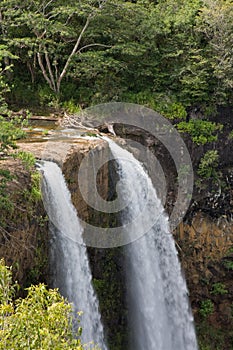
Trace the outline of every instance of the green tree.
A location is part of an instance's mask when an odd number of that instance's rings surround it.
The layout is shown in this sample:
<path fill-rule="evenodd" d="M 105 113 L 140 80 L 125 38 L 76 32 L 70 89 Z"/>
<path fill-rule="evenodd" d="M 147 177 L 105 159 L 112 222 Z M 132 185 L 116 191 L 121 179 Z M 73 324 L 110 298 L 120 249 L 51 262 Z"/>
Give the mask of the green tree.
<path fill-rule="evenodd" d="M 89 85 L 93 95 L 92 100 L 94 103 L 112 100 L 128 99 L 130 93 L 137 93 L 149 86 L 153 86 L 154 72 L 157 62 L 157 58 L 154 54 L 156 50 L 156 44 L 152 22 L 149 22 L 150 10 L 151 7 L 147 1 L 136 3 L 137 4 L 124 1 L 110 1 L 103 12 L 101 17 L 99 16 L 93 24 L 92 31 L 93 40 L 110 45 L 103 50 L 91 50 L 83 52 L 81 56 L 76 56 L 73 74 L 74 79 L 78 79 L 88 89 Z"/>
<path fill-rule="evenodd" d="M 97 2 L 93 0 L 80 1 L 68 0 L 65 5 L 62 0 L 50 0 L 44 1 L 40 0 L 34 1 L 5 0 L 2 6 L 2 32 L 6 33 L 3 29 L 8 25 L 8 31 L 3 38 L 11 46 L 19 50 L 26 50 L 27 59 L 32 75 L 34 75 L 33 70 L 35 59 L 42 74 L 52 91 L 59 94 L 62 81 L 68 72 L 70 65 L 74 56 L 91 47 L 106 46 L 95 42 L 86 43 L 84 37 L 91 23 L 99 14 L 107 3 L 107 0 L 101 0 Z"/>
<path fill-rule="evenodd" d="M 200 0 L 177 1 L 167 0 L 165 1 L 160 1 L 155 5 L 154 10 L 153 18 L 151 19 L 156 27 L 157 35 L 158 56 L 160 54 L 159 65 L 157 69 L 158 73 L 155 77 L 154 81 L 156 89 L 161 89 L 165 92 L 179 96 L 179 100 L 189 106 L 194 99 L 203 97 L 205 88 L 205 72 L 200 73 L 200 67 L 203 71 L 205 63 L 201 57 L 199 50 L 198 36 L 194 34 L 194 29 L 196 20 L 196 16 L 200 7 Z"/>
<path fill-rule="evenodd" d="M 202 7 L 200 9 L 197 22 L 196 31 L 202 34 L 206 43 L 204 47 L 208 61 L 211 67 L 213 76 L 217 81 L 215 85 L 215 91 L 214 91 L 218 103 L 226 101 L 230 95 L 232 98 L 233 78 L 233 56 L 232 52 L 233 42 L 233 8 L 231 0 L 205 0 Z"/>
<path fill-rule="evenodd" d="M 0 115 L 2 114 L 6 114 L 7 112 L 7 104 L 5 100 L 5 96 L 8 91 L 9 93 L 9 85 L 7 81 L 7 75 L 11 70 L 12 66 L 9 62 L 9 59 L 13 59 L 17 58 L 17 57 L 10 53 L 6 45 L 2 45 L 0 41 Z M 0 20 L 1 18 L 1 10 L 0 12 Z"/>
<path fill-rule="evenodd" d="M 22 94 L 26 91 L 25 103 L 33 100 L 44 105 L 59 101 L 72 101 L 73 105 L 96 103 L 113 100 L 131 101 L 141 98 L 133 96 L 140 94 L 146 97 L 145 105 L 160 105 L 168 101 L 170 115 L 170 105 L 174 104 L 186 109 L 195 106 L 212 107 L 212 103 L 232 103 L 232 0 L 180 0 L 175 2 L 171 0 L 158 1 L 146 0 L 129 1 L 121 0 L 67 0 L 65 4 L 60 0 L 5 0 L 1 2 L 0 15 L 0 28 L 1 32 L 0 45 L 5 45 L 10 52 L 19 57 L 13 72 L 14 90 Z M 4 66 L 10 65 L 12 58 L 4 57 Z M 159 102 L 155 104 L 152 100 L 158 98 Z M 29 90 L 31 94 L 27 100 Z"/>
<path fill-rule="evenodd" d="M 20 61 L 30 71 L 32 83 L 36 80 L 35 76 L 40 72 L 52 91 L 56 94 L 60 94 L 62 81 L 66 80 L 75 81 L 76 85 L 72 88 L 77 90 L 77 86 L 85 86 L 86 91 L 90 85 L 98 101 L 98 94 L 100 90 L 104 91 L 100 98 L 111 95 L 116 98 L 126 89 L 135 89 L 140 90 L 143 85 L 153 84 L 156 62 L 154 52 L 156 52 L 155 35 L 156 22 L 147 19 L 153 6 L 147 0 L 136 4 L 121 0 L 106 0 L 99 1 L 85 0 L 77 2 L 73 0 L 67 1 L 65 7 L 60 0 L 49 1 L 45 2 L 41 0 L 33 1 L 5 0 L 2 7 L 2 20 L 1 24 L 4 35 L 1 40 L 12 49 L 20 57 Z"/>
<path fill-rule="evenodd" d="M 27 297 L 24 299 L 13 300 L 14 287 L 12 285 L 12 278 L 11 269 L 5 266 L 4 261 L 0 259 L 0 349 L 4 350 L 21 349 L 55 349 L 80 350 L 84 349 L 78 336 L 74 338 L 72 327 L 72 306 L 59 294 L 57 289 L 47 289 L 44 284 L 29 287 Z"/>
<path fill-rule="evenodd" d="M 18 123 L 19 121 L 14 119 L 8 120 L 0 115 L 0 158 L 7 155 L 10 149 L 17 149 L 16 140 L 25 137 L 25 133 L 22 129 Z"/>

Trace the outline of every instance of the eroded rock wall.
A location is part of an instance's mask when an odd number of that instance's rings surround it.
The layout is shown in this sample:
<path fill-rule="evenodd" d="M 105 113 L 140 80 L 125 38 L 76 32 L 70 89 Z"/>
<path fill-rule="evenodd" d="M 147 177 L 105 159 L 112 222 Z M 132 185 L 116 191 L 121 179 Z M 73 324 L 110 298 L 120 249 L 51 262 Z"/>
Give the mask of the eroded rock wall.
<path fill-rule="evenodd" d="M 0 258 L 3 258 L 8 266 L 12 266 L 14 279 L 17 280 L 22 287 L 27 287 L 32 283 L 37 283 L 41 280 L 47 281 L 47 265 L 48 247 L 47 243 L 48 239 L 48 222 L 46 213 L 43 206 L 42 200 L 33 193 L 35 184 L 33 184 L 30 171 L 24 166 L 20 160 L 7 159 L 0 162 L 1 169 L 9 170 L 13 179 L 7 182 L 7 191 L 9 203 L 5 208 L 1 206 L 0 248 Z M 19 291 L 23 294 L 23 288 Z"/>
<path fill-rule="evenodd" d="M 208 343 L 210 349 L 215 349 L 220 348 L 226 350 L 232 350 L 232 340 L 233 334 L 232 330 L 233 324 L 233 315 L 232 311 L 233 299 L 233 251 L 232 247 L 233 239 L 233 222 L 224 217 L 214 218 L 200 211 L 194 215 L 190 223 L 181 222 L 175 233 L 175 237 L 182 265 L 189 290 L 191 303 L 196 323 L 200 344 L 207 345 Z"/>

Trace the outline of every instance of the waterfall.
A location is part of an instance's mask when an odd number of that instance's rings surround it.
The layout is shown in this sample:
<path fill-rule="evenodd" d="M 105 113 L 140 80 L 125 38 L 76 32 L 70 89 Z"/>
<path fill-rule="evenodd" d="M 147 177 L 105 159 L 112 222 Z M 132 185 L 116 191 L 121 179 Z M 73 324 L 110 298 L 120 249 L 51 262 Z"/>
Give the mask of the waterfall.
<path fill-rule="evenodd" d="M 83 343 L 90 343 L 90 349 L 95 347 L 90 342 L 92 341 L 103 350 L 108 350 L 104 342 L 103 329 L 100 316 L 98 309 L 98 301 L 92 285 L 92 278 L 88 260 L 86 247 L 82 243 L 82 237 L 83 229 L 81 225 L 75 209 L 71 201 L 71 196 L 60 168 L 54 162 L 44 161 L 40 165 L 40 169 L 43 175 L 42 190 L 44 203 L 50 222 L 50 262 L 53 287 L 58 288 L 62 295 L 65 297 L 73 304 L 75 312 L 81 311 L 84 313 L 80 316 L 82 329 L 81 339 Z"/>
<path fill-rule="evenodd" d="M 132 242 L 125 246 L 127 261 L 127 282 L 129 306 L 129 320 L 131 332 L 131 349 L 136 350 L 198 350 L 194 326 L 187 295 L 188 291 L 181 270 L 174 241 L 169 229 L 168 220 L 151 181 L 140 162 L 135 159 L 131 153 L 123 149 L 111 140 L 107 139 L 112 153 L 118 164 L 118 173 L 120 180 L 117 186 L 117 191 L 123 202 L 128 204 L 122 216 L 122 226 L 129 226 L 128 234 Z"/>

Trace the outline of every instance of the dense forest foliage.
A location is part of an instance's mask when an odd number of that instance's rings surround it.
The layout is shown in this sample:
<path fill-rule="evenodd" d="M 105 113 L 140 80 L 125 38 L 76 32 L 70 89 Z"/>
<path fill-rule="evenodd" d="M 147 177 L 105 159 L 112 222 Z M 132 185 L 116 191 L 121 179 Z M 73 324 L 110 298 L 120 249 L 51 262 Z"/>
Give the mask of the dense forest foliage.
<path fill-rule="evenodd" d="M 183 118 L 190 109 L 200 109 L 205 116 L 213 115 L 218 105 L 233 105 L 233 57 L 232 53 L 233 41 L 233 5 L 231 0 L 182 0 L 178 1 L 166 0 L 155 1 L 151 0 L 84 0 L 80 1 L 68 0 L 66 2 L 58 0 L 2 0 L 0 8 L 0 60 L 1 64 L 0 83 L 1 94 L 12 108 L 25 107 L 49 107 L 55 108 L 64 107 L 73 111 L 76 106 L 87 106 L 101 102 L 118 101 L 128 101 L 147 105 L 169 116 Z"/>

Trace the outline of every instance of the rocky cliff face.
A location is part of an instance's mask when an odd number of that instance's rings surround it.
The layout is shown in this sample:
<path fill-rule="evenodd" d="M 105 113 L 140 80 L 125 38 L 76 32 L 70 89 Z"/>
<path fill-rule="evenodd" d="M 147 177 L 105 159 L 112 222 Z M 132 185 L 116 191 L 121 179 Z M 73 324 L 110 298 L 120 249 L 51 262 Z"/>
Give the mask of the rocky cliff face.
<path fill-rule="evenodd" d="M 222 141 L 216 144 L 220 154 L 221 183 L 225 183 L 225 187 L 207 180 L 200 186 L 195 186 L 192 202 L 185 218 L 174 233 L 175 240 L 190 293 L 190 300 L 194 313 L 202 349 L 218 349 L 230 350 L 232 338 L 232 311 L 233 291 L 232 287 L 233 267 L 233 254 L 232 250 L 233 236 L 232 212 L 233 206 L 233 184 L 232 159 L 228 156 L 232 154 L 232 141 L 227 140 L 227 133 Z M 19 161 L 13 163 L 9 160 L 2 163 L 0 167 L 10 168 L 16 177 L 10 184 L 9 190 L 12 194 L 14 202 L 14 209 L 10 214 L 3 212 L 1 216 L 7 216 L 7 222 L 1 231 L 0 248 L 0 256 L 5 257 L 7 264 L 14 264 L 17 277 L 24 285 L 30 282 L 36 282 L 40 279 L 45 279 L 48 233 L 46 214 L 41 200 L 29 201 L 27 199 L 32 187 L 30 174 Z M 73 202 L 77 209 L 82 220 L 97 225 L 112 225 L 116 218 L 99 213 L 91 208 L 81 195 L 77 174 L 83 161 L 87 156 L 87 163 L 81 175 L 86 187 L 87 198 L 93 194 L 89 184 L 90 173 L 94 170 L 93 159 L 97 157 L 104 159 L 109 150 L 105 141 L 93 139 L 79 139 L 68 141 L 53 141 L 48 144 L 41 142 L 19 144 L 21 148 L 32 152 L 38 159 L 43 158 L 53 160 L 60 164 L 71 192 Z M 124 253 L 122 248 L 110 249 L 101 249 L 89 248 L 89 253 L 94 279 L 94 284 L 100 299 L 100 305 L 112 349 L 120 349 L 127 348 L 127 310 L 125 297 L 124 262 Z M 164 147 L 138 130 L 128 130 L 125 126 L 123 134 L 119 125 L 116 131 L 122 136 L 138 141 L 146 146 L 157 155 L 163 166 L 167 169 L 166 176 L 168 187 L 168 193 L 165 206 L 168 213 L 170 212 L 175 200 L 176 190 L 172 184 L 177 175 L 174 167 Z M 97 188 L 101 198 L 111 200 L 114 196 L 115 179 L 110 176 L 113 169 L 113 164 L 104 163 L 97 173 Z M 198 165 L 203 152 L 209 147 L 195 146 L 187 139 L 187 143 L 195 169 Z M 148 158 L 148 171 L 153 173 L 153 165 Z M 138 152 L 138 156 L 144 158 L 149 156 L 145 153 Z"/>
<path fill-rule="evenodd" d="M 196 323 L 200 344 L 207 346 L 211 349 L 217 349 L 232 350 L 232 336 L 233 316 L 232 312 L 233 292 L 232 279 L 233 281 L 233 252 L 232 248 L 233 238 L 233 223 L 229 221 L 226 217 L 213 218 L 201 211 L 195 213 L 190 223 L 181 222 L 175 233 L 175 237 L 182 265 L 184 271 L 190 294 L 190 299 Z"/>
<path fill-rule="evenodd" d="M 9 203 L 2 208 L 0 218 L 0 257 L 5 259 L 6 264 L 13 266 L 14 277 L 21 285 L 26 286 L 32 283 L 37 283 L 41 280 L 45 280 L 49 284 L 47 267 L 48 247 L 48 218 L 43 206 L 42 197 L 33 195 L 35 190 L 40 192 L 40 183 L 38 175 L 35 183 L 33 173 L 36 173 L 36 169 L 29 169 L 21 160 L 10 158 L 0 161 L 0 168 L 9 170 L 13 179 L 8 181 L 6 191 L 9 196 Z M 47 143 L 41 142 L 19 143 L 19 150 L 31 152 L 38 160 L 42 158 L 55 161 L 62 166 L 69 186 L 72 194 L 73 201 L 84 221 L 91 217 L 88 207 L 83 200 L 76 185 L 78 181 L 76 170 L 77 170 L 83 157 L 91 151 L 95 157 L 95 152 L 100 152 L 105 150 L 106 143 L 102 141 L 88 141 L 83 139 L 76 143 L 51 142 Z M 104 165 L 98 175 L 98 188 L 101 195 L 106 197 L 108 192 L 108 166 Z M 88 179 L 88 172 L 92 170 L 91 165 L 87 167 L 87 173 L 83 174 L 84 180 Z"/>
<path fill-rule="evenodd" d="M 32 177 L 30 172 L 25 167 L 20 160 L 7 159 L 0 162 L 0 168 L 9 170 L 13 178 L 7 184 L 8 204 L 2 207 L 0 218 L 1 223 L 0 228 L 0 257 L 5 259 L 6 264 L 13 267 L 14 278 L 24 287 L 28 286 L 32 283 L 38 283 L 39 280 L 46 279 L 47 271 L 47 252 L 48 230 L 47 226 L 48 222 L 41 198 L 35 194 L 34 190 L 38 191 L 36 187 L 38 185 Z M 23 293 L 22 289 L 19 293 Z"/>

